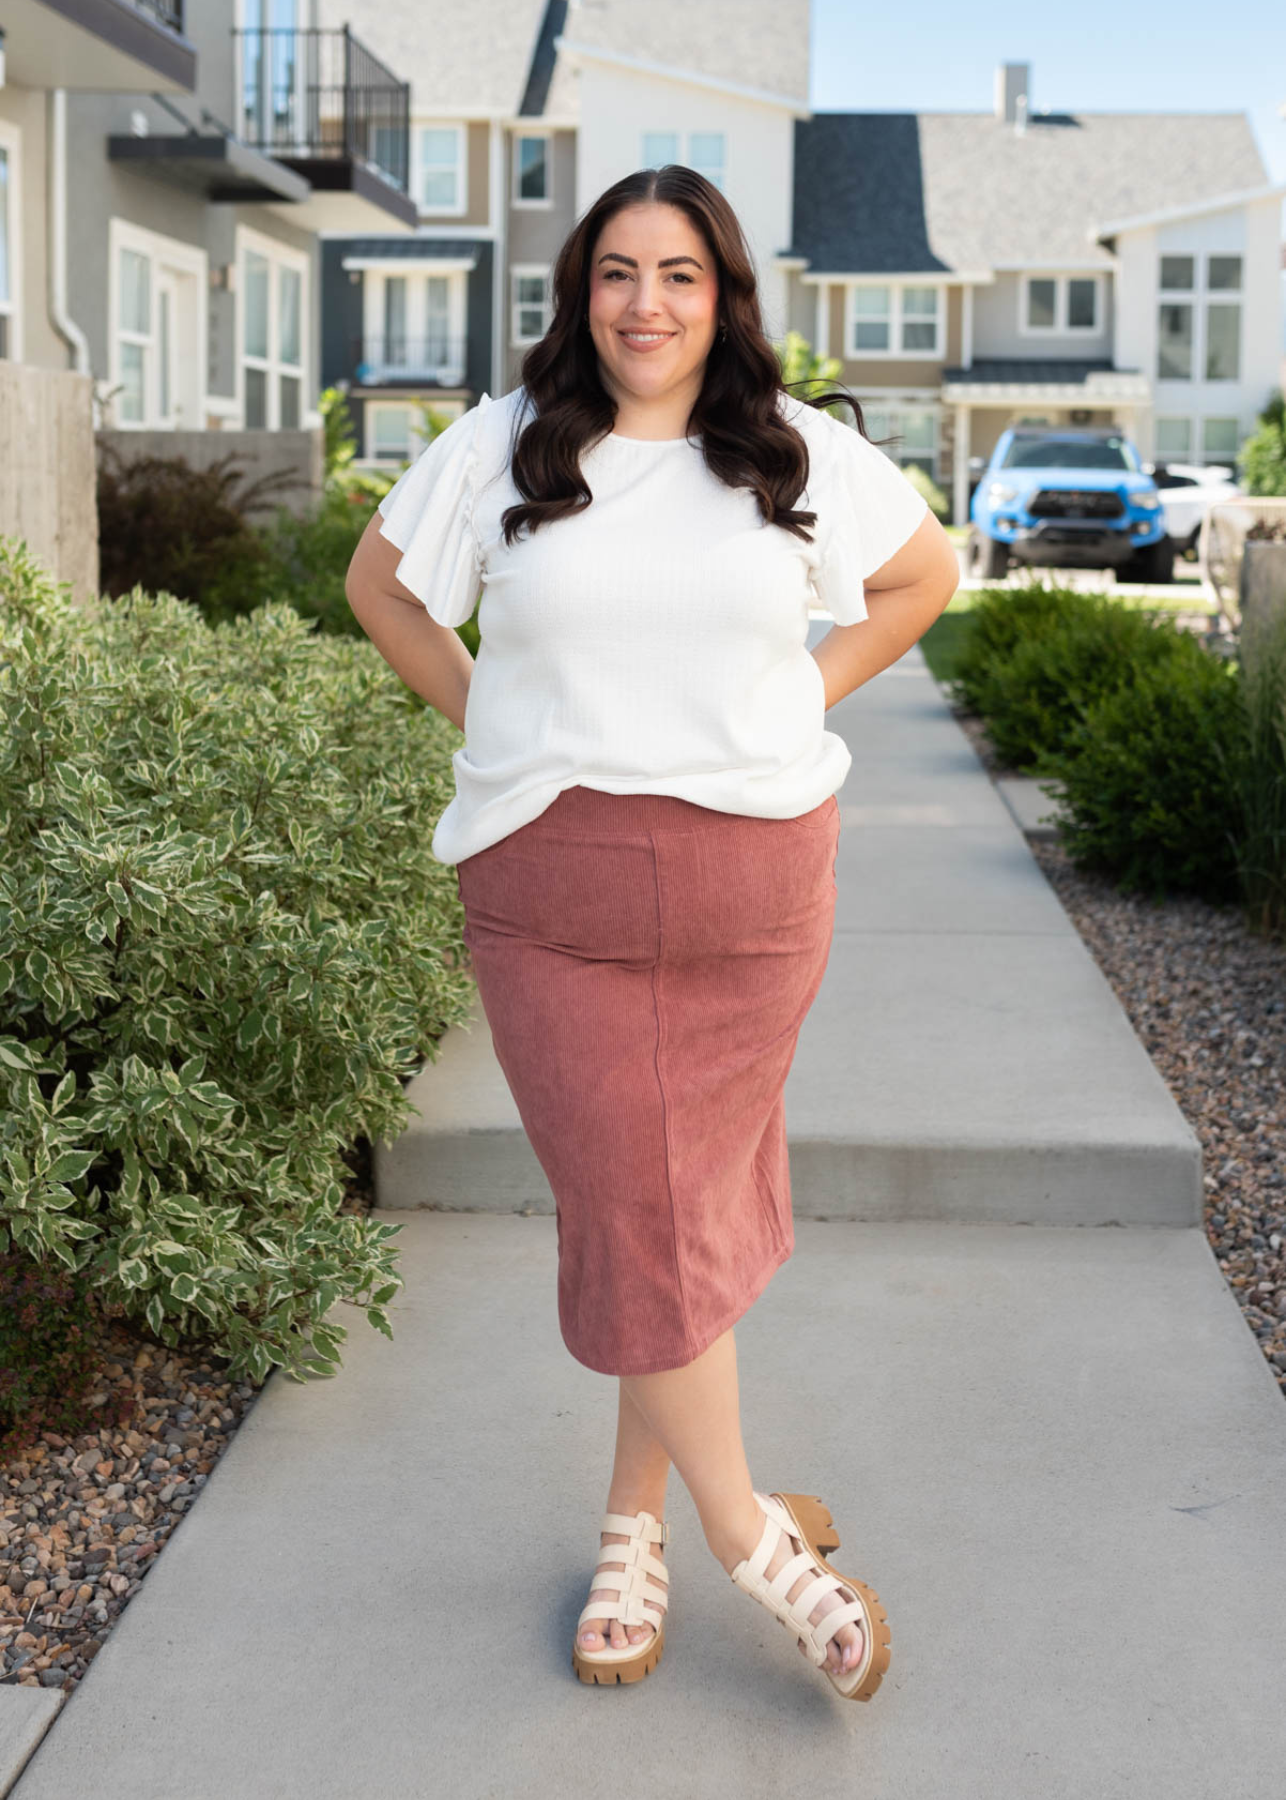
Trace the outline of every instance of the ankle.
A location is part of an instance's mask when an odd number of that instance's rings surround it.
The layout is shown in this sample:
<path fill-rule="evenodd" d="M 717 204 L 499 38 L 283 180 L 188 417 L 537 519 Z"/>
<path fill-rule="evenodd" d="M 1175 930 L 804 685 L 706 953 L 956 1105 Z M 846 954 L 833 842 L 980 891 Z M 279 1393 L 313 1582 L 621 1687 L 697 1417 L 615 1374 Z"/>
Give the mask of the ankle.
<path fill-rule="evenodd" d="M 614 1494 L 609 1494 L 606 1507 L 607 1511 L 624 1515 L 628 1518 L 634 1518 L 638 1513 L 646 1511 L 659 1521 L 665 1518 L 665 1495 L 663 1491 L 659 1496 L 655 1494 L 647 1495 L 631 1494 L 618 1499 Z"/>
<path fill-rule="evenodd" d="M 703 1527 L 707 1546 L 729 1575 L 738 1563 L 751 1555 L 759 1543 L 764 1527 L 764 1516 L 752 1495 L 745 1507 L 734 1514 L 727 1514 Z"/>

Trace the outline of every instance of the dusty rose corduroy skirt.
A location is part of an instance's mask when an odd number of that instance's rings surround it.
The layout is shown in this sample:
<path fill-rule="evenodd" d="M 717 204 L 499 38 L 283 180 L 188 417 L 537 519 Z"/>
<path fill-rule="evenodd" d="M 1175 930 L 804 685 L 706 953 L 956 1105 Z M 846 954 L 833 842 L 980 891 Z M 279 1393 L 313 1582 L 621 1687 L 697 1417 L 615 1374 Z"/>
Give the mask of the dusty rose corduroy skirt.
<path fill-rule="evenodd" d="M 832 938 L 840 808 L 833 796 L 799 818 L 772 819 L 715 811 L 675 797 L 650 793 L 614 794 L 576 785 L 563 791 L 539 817 L 456 865 L 466 940 L 496 1055 L 556 1202 L 559 1329 L 573 1357 L 596 1372 L 630 1375 L 670 1369 L 691 1361 L 742 1315 L 795 1247 L 783 1091 L 800 1027 L 822 981 Z"/>

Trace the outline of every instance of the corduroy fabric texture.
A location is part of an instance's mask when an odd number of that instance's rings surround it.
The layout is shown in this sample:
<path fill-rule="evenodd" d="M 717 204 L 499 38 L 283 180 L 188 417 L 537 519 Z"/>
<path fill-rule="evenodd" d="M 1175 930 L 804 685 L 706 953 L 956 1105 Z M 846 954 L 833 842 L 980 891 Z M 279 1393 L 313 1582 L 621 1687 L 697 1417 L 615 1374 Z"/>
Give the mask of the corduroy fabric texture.
<path fill-rule="evenodd" d="M 742 1315 L 795 1247 L 783 1091 L 800 1028 L 822 981 L 832 938 L 840 809 L 834 795 L 797 819 L 722 813 L 667 794 L 605 792 L 577 785 L 563 790 L 539 817 L 456 865 L 468 950 L 497 1057 L 557 1204 L 558 1314 L 562 1337 L 575 1360 L 603 1374 L 640 1374 L 684 1366 Z"/>

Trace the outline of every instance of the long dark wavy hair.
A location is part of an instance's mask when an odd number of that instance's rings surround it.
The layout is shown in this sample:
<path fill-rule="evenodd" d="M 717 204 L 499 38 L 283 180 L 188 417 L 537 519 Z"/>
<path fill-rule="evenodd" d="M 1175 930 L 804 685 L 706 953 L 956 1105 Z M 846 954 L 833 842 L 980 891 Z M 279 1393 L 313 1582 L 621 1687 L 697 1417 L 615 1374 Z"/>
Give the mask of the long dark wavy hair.
<path fill-rule="evenodd" d="M 524 502 L 506 508 L 502 516 L 503 539 L 510 546 L 523 526 L 532 529 L 580 511 L 593 500 L 580 466 L 581 454 L 613 429 L 617 406 L 601 382 L 597 351 L 587 325 L 591 254 L 600 232 L 616 213 L 631 205 L 653 201 L 681 208 L 705 242 L 717 265 L 720 324 L 706 362 L 703 384 L 687 425 L 702 434 L 704 459 L 711 472 L 730 487 L 747 487 L 756 494 L 763 520 L 810 542 L 816 512 L 793 510 L 809 479 L 807 443 L 779 412 L 779 397 L 798 384 L 784 383 L 778 358 L 764 330 L 752 260 L 737 216 L 721 191 L 698 172 L 678 164 L 629 174 L 603 192 L 575 226 L 561 248 L 552 273 L 553 317 L 548 331 L 523 357 L 520 373 L 525 395 L 510 447 L 510 471 Z M 859 432 L 868 439 L 859 403 L 847 389 L 839 386 L 792 397 L 821 409 L 842 401 L 852 406 Z"/>

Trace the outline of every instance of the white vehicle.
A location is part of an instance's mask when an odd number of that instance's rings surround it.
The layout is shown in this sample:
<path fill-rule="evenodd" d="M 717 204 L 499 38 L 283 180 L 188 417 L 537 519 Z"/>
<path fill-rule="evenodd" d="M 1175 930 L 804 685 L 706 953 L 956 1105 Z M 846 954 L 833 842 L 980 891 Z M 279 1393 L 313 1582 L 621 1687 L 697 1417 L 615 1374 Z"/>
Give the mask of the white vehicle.
<path fill-rule="evenodd" d="M 1216 502 L 1241 497 L 1242 491 L 1235 481 L 1233 469 L 1225 466 L 1169 463 L 1144 466 L 1152 476 L 1160 496 L 1169 536 L 1174 541 L 1176 553 L 1195 557 L 1202 520 L 1209 507 Z"/>

